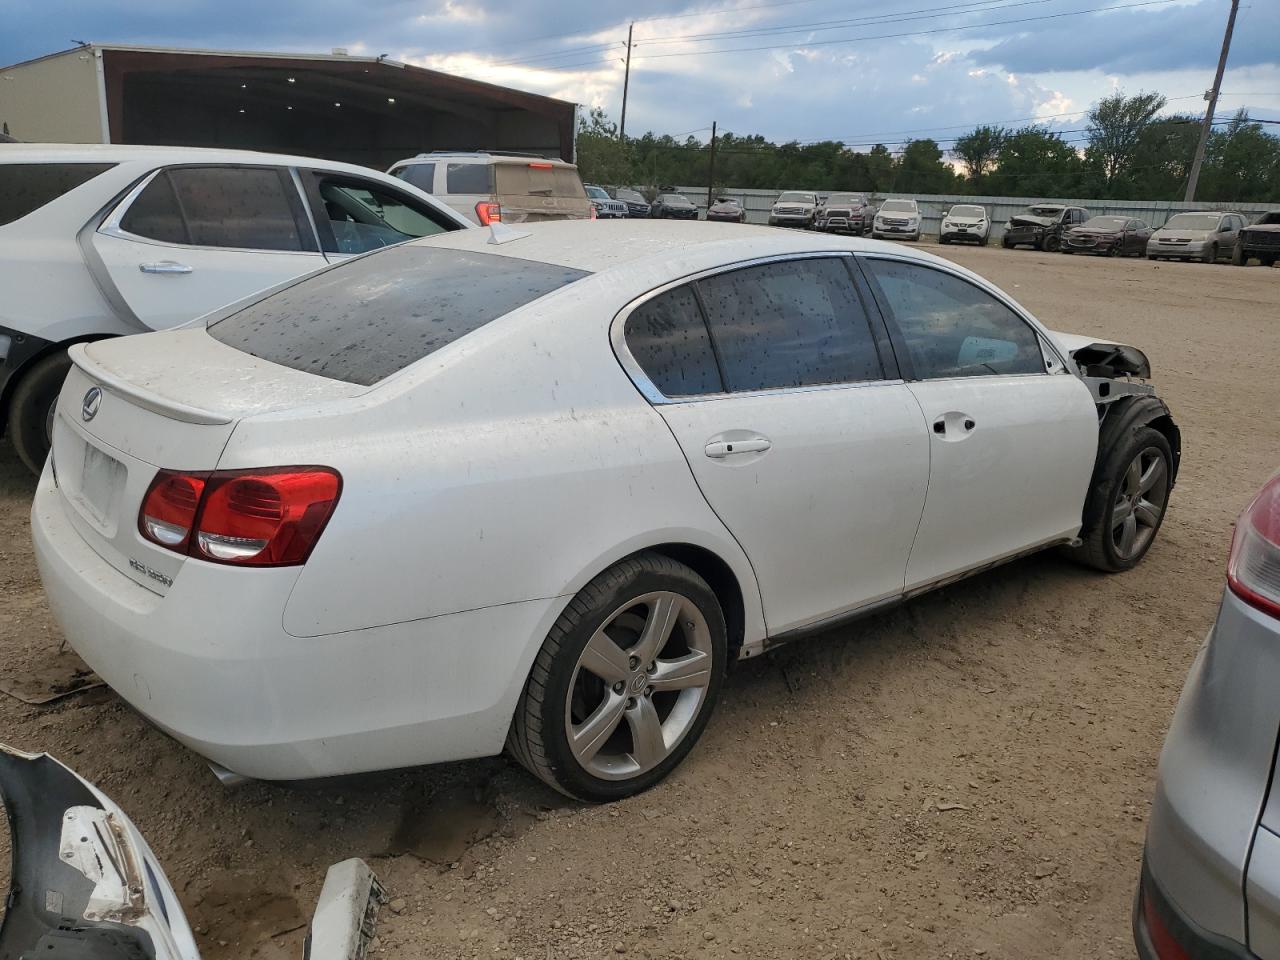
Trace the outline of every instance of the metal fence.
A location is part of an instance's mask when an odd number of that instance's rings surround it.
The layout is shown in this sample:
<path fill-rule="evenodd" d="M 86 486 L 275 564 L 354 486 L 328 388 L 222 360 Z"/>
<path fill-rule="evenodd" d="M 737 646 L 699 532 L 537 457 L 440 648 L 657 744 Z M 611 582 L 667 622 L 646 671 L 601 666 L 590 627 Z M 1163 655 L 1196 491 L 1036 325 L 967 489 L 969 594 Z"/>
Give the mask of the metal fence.
<path fill-rule="evenodd" d="M 1245 215 L 1250 221 L 1263 212 L 1280 209 L 1278 204 L 1256 204 L 1188 203 L 1177 201 L 1135 201 L 1047 197 L 1030 198 L 1024 197 L 940 195 L 929 195 L 902 193 L 871 193 L 872 202 L 878 205 L 890 197 L 916 200 L 921 210 L 923 234 L 937 234 L 945 211 L 955 204 L 976 204 L 985 206 L 992 221 L 992 238 L 999 240 L 1008 218 L 1034 203 L 1060 203 L 1084 207 L 1093 215 L 1117 215 L 1142 219 L 1153 227 L 1160 227 L 1174 214 L 1184 211 L 1221 210 Z M 715 191 L 715 197 L 731 197 L 742 203 L 750 223 L 767 224 L 770 208 L 782 191 L 725 188 Z M 705 215 L 707 187 L 686 186 L 675 188 L 699 206 L 700 215 Z"/>

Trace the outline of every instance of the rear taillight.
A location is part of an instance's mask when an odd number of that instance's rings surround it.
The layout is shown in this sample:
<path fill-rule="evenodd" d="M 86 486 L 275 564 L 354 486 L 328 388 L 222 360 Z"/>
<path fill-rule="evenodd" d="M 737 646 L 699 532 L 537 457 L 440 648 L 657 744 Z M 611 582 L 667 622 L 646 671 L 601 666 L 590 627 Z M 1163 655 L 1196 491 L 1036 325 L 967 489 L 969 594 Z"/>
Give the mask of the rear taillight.
<path fill-rule="evenodd" d="M 474 208 L 478 219 L 481 225 L 489 225 L 494 222 L 501 222 L 502 218 L 501 213 L 501 208 L 499 203 L 487 201 L 479 201 Z"/>
<path fill-rule="evenodd" d="M 162 470 L 151 484 L 139 514 L 139 531 L 145 539 L 171 550 L 208 561 L 244 566 L 283 566 L 304 564 L 333 512 L 341 491 L 341 477 L 330 468 L 307 466 L 190 474 Z"/>
<path fill-rule="evenodd" d="M 1228 564 L 1228 585 L 1235 594 L 1254 607 L 1274 617 L 1280 617 L 1280 474 L 1269 481 L 1237 521 Z"/>
<path fill-rule="evenodd" d="M 597 210 L 593 204 L 590 210 L 589 219 L 594 220 L 598 219 L 598 214 Z"/>
<path fill-rule="evenodd" d="M 1156 960 L 1190 960 L 1189 954 L 1175 938 L 1162 917 L 1153 897 L 1144 884 L 1140 892 L 1143 918 Z"/>

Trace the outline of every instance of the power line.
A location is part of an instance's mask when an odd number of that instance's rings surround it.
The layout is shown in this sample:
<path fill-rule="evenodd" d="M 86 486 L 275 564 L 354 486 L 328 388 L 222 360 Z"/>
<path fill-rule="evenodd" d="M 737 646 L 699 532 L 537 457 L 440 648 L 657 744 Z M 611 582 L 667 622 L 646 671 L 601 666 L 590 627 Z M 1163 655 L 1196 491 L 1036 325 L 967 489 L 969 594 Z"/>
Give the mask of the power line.
<path fill-rule="evenodd" d="M 489 65 L 493 66 L 514 65 L 526 64 L 541 60 L 586 53 L 592 51 L 603 51 L 625 43 L 622 41 L 610 41 L 610 42 L 566 49 L 561 51 L 528 57 L 497 61 L 492 61 Z"/>
<path fill-rule="evenodd" d="M 640 54 L 635 59 L 658 59 L 762 51 L 778 49 L 790 49 L 798 46 L 809 47 L 848 44 L 859 42 L 930 35 L 1016 24 L 1059 19 L 1093 13 L 1170 4 L 1178 0 L 1139 0 L 1131 3 L 1013 19 L 989 21 L 983 23 L 934 28 L 926 30 L 808 42 L 729 48 L 715 50 L 687 51 L 644 55 Z"/>
<path fill-rule="evenodd" d="M 712 33 L 643 38 L 639 43 L 648 44 L 679 41 L 702 42 L 716 39 L 739 38 L 760 35 L 815 32 L 820 29 L 835 29 L 861 23 L 889 23 L 982 13 L 1005 8 L 1051 3 L 1056 0 L 975 0 L 969 2 L 940 7 L 926 8 L 918 10 L 902 11 L 898 14 L 879 14 L 838 20 L 820 21 L 809 23 L 781 25 Z M 976 9 L 958 10 L 962 6 Z"/>

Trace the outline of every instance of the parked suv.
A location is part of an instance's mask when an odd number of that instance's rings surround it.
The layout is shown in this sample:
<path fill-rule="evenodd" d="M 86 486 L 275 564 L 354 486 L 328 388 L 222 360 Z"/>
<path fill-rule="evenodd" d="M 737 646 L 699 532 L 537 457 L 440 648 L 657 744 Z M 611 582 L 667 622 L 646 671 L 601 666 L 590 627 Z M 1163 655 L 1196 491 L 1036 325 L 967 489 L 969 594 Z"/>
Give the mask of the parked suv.
<path fill-rule="evenodd" d="M 891 199 L 884 202 L 876 213 L 872 223 L 872 238 L 877 239 L 892 236 L 897 236 L 916 241 L 920 240 L 920 215 L 917 203 L 914 199 Z"/>
<path fill-rule="evenodd" d="M 949 209 L 942 219 L 939 232 L 939 243 L 944 244 L 960 241 L 972 241 L 985 247 L 988 243 L 991 224 L 986 208 L 982 205 L 958 204 Z"/>
<path fill-rule="evenodd" d="M 595 214 L 598 219 L 626 219 L 629 215 L 628 208 L 626 203 L 612 198 L 603 187 L 591 184 L 584 184 L 584 189 L 595 210 Z"/>
<path fill-rule="evenodd" d="M 1263 266 L 1273 266 L 1280 255 L 1280 211 L 1271 211 L 1261 215 L 1255 223 L 1240 230 L 1232 251 L 1232 263 L 1238 266 L 1247 265 L 1252 258 L 1257 258 Z"/>
<path fill-rule="evenodd" d="M 1002 242 L 1003 248 L 1010 249 L 1017 245 L 1028 244 L 1039 250 L 1055 252 L 1061 249 L 1063 232 L 1075 226 L 1082 225 L 1090 219 L 1089 211 L 1085 208 L 1049 203 L 1032 205 L 1013 217 L 1006 224 Z"/>
<path fill-rule="evenodd" d="M 1145 249 L 1148 259 L 1192 259 L 1210 263 L 1231 256 L 1240 230 L 1245 224 L 1244 216 L 1218 211 L 1177 213 L 1151 235 Z"/>
<path fill-rule="evenodd" d="M 648 218 L 650 213 L 650 204 L 640 192 L 634 189 L 619 187 L 614 192 L 614 198 L 626 205 L 629 218 Z"/>
<path fill-rule="evenodd" d="M 55 398 L 70 365 L 66 351 L 70 344 L 172 327 L 227 304 L 349 256 L 414 238 L 467 227 L 469 223 L 412 186 L 367 168 L 325 161 L 242 151 L 122 146 L 12 145 L 0 151 L 0 385 L 0 422 L 22 461 L 38 474 L 49 450 Z"/>
<path fill-rule="evenodd" d="M 832 194 L 824 200 L 817 210 L 815 227 L 819 231 L 835 233 L 849 233 L 861 236 L 869 231 L 876 211 L 874 206 L 864 194 Z"/>
<path fill-rule="evenodd" d="M 497 221 L 515 223 L 570 219 L 591 219 L 594 208 L 585 191 L 576 166 L 561 160 L 534 156 L 480 152 L 472 153 L 432 152 L 394 163 L 387 172 L 433 195 L 467 218 L 482 225 Z"/>
<path fill-rule="evenodd" d="M 782 226 L 801 227 L 807 229 L 812 228 L 815 222 L 818 200 L 816 193 L 789 191 L 781 194 L 770 210 L 768 222 L 770 226 Z"/>

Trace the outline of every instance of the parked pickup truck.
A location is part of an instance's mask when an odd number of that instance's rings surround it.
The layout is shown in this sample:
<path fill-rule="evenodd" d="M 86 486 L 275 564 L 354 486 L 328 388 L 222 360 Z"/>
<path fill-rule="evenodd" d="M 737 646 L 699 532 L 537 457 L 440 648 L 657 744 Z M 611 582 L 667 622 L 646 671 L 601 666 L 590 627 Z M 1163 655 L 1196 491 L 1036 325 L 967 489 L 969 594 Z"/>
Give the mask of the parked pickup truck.
<path fill-rule="evenodd" d="M 1261 215 L 1255 223 L 1239 231 L 1232 253 L 1232 263 L 1238 266 L 1248 265 L 1251 259 L 1257 258 L 1263 266 L 1273 266 L 1280 255 L 1280 211 L 1271 211 Z"/>
<path fill-rule="evenodd" d="M 815 226 L 818 231 L 834 233 L 848 233 L 860 236 L 869 231 L 877 209 L 864 194 L 832 194 L 824 199 L 817 210 Z"/>

